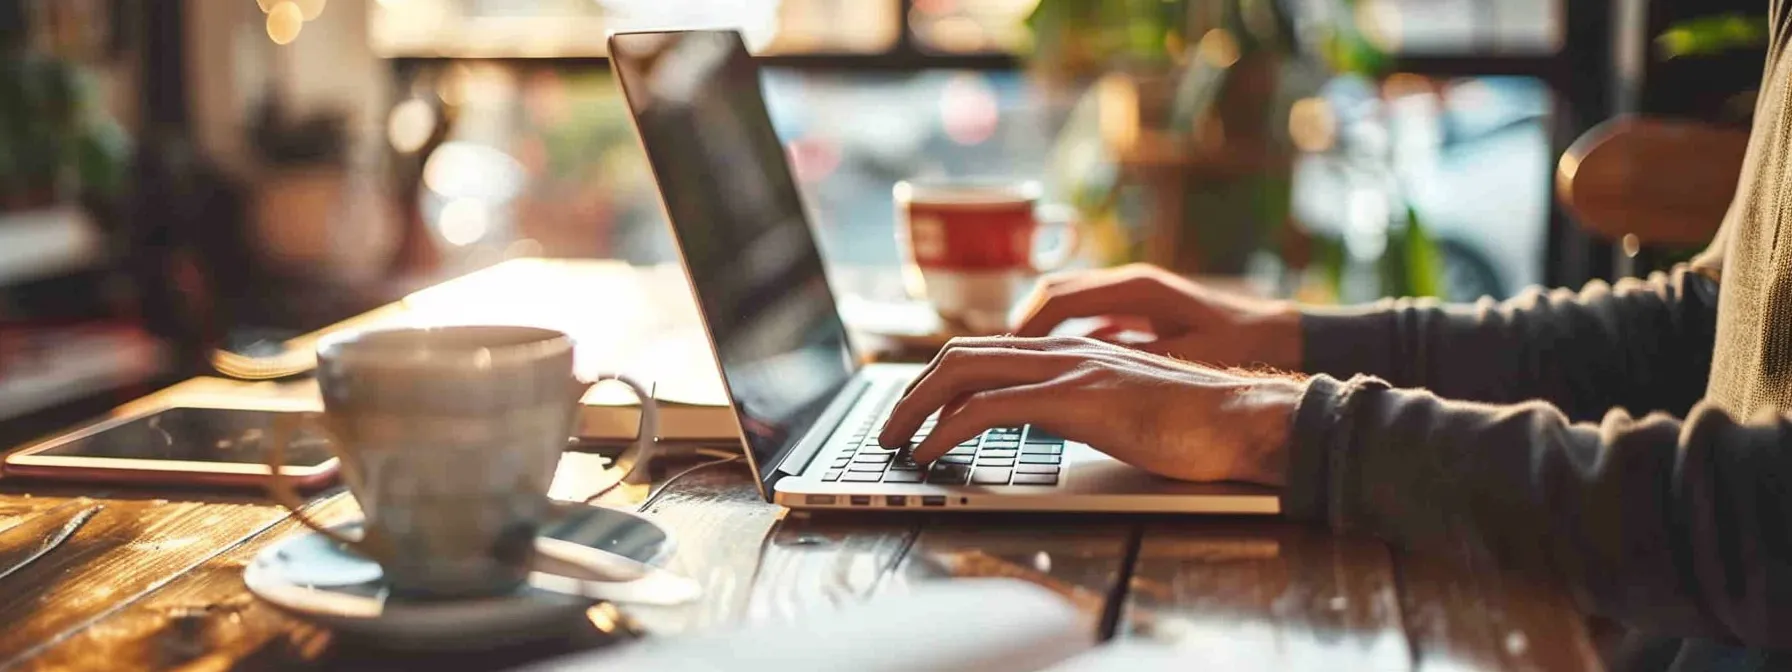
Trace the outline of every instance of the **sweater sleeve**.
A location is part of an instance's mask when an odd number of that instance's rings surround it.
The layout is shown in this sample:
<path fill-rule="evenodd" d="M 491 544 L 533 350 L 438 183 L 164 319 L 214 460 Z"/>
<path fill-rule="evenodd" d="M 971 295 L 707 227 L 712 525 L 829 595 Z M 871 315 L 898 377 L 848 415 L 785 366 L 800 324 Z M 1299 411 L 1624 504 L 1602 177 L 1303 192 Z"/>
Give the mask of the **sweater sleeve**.
<path fill-rule="evenodd" d="M 1718 283 L 1709 276 L 1684 265 L 1644 280 L 1626 279 L 1613 286 L 1595 280 L 1580 291 L 1534 289 L 1500 304 L 1486 299 L 1475 304 L 1443 305 L 1431 300 L 1397 299 L 1343 309 L 1310 308 L 1303 311 L 1304 371 L 1346 378 L 1359 372 L 1379 377 L 1399 387 L 1426 388 L 1450 398 L 1502 404 L 1542 398 L 1578 420 L 1595 420 L 1613 406 L 1638 414 L 1659 410 L 1684 415 L 1703 393 L 1713 351 Z"/>
<path fill-rule="evenodd" d="M 1447 401 L 1424 391 L 1391 389 L 1386 382 L 1365 376 L 1343 383 L 1323 374 L 1312 378 L 1295 416 L 1285 510 L 1293 518 L 1323 521 L 1337 531 L 1368 533 L 1407 548 L 1443 547 L 1461 540 L 1505 566 L 1559 575 L 1586 609 L 1655 633 L 1740 640 L 1754 646 L 1784 647 L 1792 641 L 1792 548 L 1792 451 L 1792 418 L 1769 415 L 1743 422 L 1701 402 L 1683 421 L 1659 413 L 1638 419 L 1615 409 L 1598 424 L 1576 424 L 1545 402 L 1499 405 Z"/>

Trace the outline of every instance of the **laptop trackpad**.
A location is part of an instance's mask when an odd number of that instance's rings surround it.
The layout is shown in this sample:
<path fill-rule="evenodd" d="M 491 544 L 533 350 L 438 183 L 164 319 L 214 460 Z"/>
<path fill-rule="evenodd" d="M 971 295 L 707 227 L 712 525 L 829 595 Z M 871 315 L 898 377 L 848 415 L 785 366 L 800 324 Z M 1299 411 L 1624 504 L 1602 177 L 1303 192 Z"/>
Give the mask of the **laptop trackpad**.
<path fill-rule="evenodd" d="M 1177 480 L 1156 475 L 1125 463 L 1083 446 L 1076 446 L 1072 449 L 1073 459 L 1069 460 L 1059 493 L 1118 495 L 1176 495 L 1209 496 L 1233 495 L 1252 496 L 1277 495 L 1279 491 L 1270 487 L 1237 483 L 1197 483 Z"/>

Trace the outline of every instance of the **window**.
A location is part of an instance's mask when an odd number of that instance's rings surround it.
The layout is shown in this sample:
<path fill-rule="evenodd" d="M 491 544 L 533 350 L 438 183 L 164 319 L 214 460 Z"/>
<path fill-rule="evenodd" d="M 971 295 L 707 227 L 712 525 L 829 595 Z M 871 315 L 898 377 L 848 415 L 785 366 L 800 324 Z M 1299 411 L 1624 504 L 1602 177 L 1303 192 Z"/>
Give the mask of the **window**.
<path fill-rule="evenodd" d="M 1037 88 L 1007 55 L 1029 48 L 1025 19 L 1039 0 L 383 0 L 372 7 L 370 36 L 381 53 L 405 59 L 399 70 L 406 91 L 438 91 L 458 105 L 448 151 L 431 157 L 420 205 L 456 269 L 471 269 L 511 256 L 617 257 L 640 263 L 670 261 L 674 255 L 652 180 L 609 72 L 600 60 L 602 30 L 632 26 L 738 23 L 768 60 L 763 81 L 776 130 L 783 138 L 831 262 L 889 267 L 897 264 L 890 185 L 904 178 L 983 175 L 1040 176 L 1076 92 Z M 1547 92 L 1533 81 L 1463 80 L 1430 107 L 1403 104 L 1401 151 L 1423 160 L 1407 160 L 1415 205 L 1461 257 L 1475 263 L 1461 286 L 1505 295 L 1539 279 L 1548 193 Z M 1421 0 L 1359 0 L 1358 10 L 1381 18 L 1404 52 L 1447 51 L 1470 43 L 1493 49 L 1549 51 L 1558 25 L 1556 0 L 1443 0 L 1446 11 Z M 1324 161 L 1305 161 L 1296 173 L 1295 208 L 1317 231 L 1344 231 L 1351 185 L 1317 169 Z M 428 175 L 487 173 L 513 176 L 514 191 L 449 194 L 428 183 Z M 1460 205 L 1484 201 L 1486 187 L 1502 190 L 1496 207 L 1463 210 Z M 1326 95 L 1342 109 L 1350 106 L 1350 89 L 1333 86 Z M 1382 98 L 1372 91 L 1358 97 L 1363 103 Z M 505 57 L 490 62 L 461 56 Z M 1336 7 L 1333 0 L 1301 0 Z"/>
<path fill-rule="evenodd" d="M 608 31 L 669 26 L 693 27 L 706 25 L 740 27 L 757 53 L 875 53 L 887 51 L 897 43 L 900 30 L 897 0 L 381 0 L 370 9 L 370 38 L 377 53 L 388 56 L 568 58 L 604 55 L 603 35 Z"/>

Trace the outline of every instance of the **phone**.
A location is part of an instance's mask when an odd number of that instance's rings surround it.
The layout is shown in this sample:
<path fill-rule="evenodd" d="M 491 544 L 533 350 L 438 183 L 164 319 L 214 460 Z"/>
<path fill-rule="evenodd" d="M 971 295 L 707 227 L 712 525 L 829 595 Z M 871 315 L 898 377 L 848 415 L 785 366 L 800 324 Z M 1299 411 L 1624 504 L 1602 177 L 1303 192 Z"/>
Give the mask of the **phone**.
<path fill-rule="evenodd" d="M 157 485 L 264 486 L 268 478 L 265 440 L 276 416 L 282 413 L 302 412 L 193 407 L 167 407 L 132 416 L 109 419 L 32 444 L 6 457 L 3 468 L 8 475 L 61 480 Z M 301 422 L 287 449 L 282 473 L 299 488 L 314 489 L 333 484 L 340 462 L 330 451 L 327 438 L 303 429 L 310 424 Z"/>

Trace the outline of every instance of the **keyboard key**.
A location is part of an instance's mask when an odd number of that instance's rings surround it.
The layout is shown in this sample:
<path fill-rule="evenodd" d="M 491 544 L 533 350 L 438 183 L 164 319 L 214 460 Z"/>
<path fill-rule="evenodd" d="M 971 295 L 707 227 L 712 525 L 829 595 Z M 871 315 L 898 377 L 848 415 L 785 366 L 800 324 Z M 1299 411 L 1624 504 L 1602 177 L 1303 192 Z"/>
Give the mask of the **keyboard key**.
<path fill-rule="evenodd" d="M 1049 443 L 1053 442 L 1058 443 L 1062 443 L 1064 439 L 1042 429 L 1035 427 L 1031 427 L 1027 434 L 1027 440 L 1030 442 Z"/>
<path fill-rule="evenodd" d="M 948 454 L 938 459 L 938 463 L 968 465 L 972 463 L 974 458 L 969 454 L 961 455 Z"/>
<path fill-rule="evenodd" d="M 1062 455 L 1051 455 L 1025 454 L 1020 457 L 1020 462 L 1024 464 L 1060 464 L 1062 459 Z"/>
<path fill-rule="evenodd" d="M 994 450 L 986 448 L 978 453 L 978 457 L 988 457 L 1011 458 L 1017 456 L 1017 451 L 1010 449 L 998 449 Z"/>
<path fill-rule="evenodd" d="M 833 469 L 845 469 L 851 462 L 851 457 L 843 457 L 837 459 L 831 463 L 830 467 Z"/>
<path fill-rule="evenodd" d="M 946 455 L 961 455 L 968 456 L 976 454 L 976 448 L 965 448 L 959 447 L 947 451 Z"/>
<path fill-rule="evenodd" d="M 1012 483 L 1015 485 L 1056 485 L 1058 482 L 1058 474 L 1034 474 L 1022 473 L 1014 475 Z"/>
<path fill-rule="evenodd" d="M 918 483 L 922 482 L 922 473 L 917 471 L 892 471 L 885 474 L 882 482 L 887 483 Z"/>
<path fill-rule="evenodd" d="M 885 464 L 891 462 L 894 453 L 862 453 L 853 458 L 852 462 L 859 463 L 870 463 Z"/>
<path fill-rule="evenodd" d="M 1028 443 L 1020 450 L 1024 454 L 1061 454 L 1063 450 L 1062 444 L 1040 444 Z"/>
<path fill-rule="evenodd" d="M 869 472 L 874 473 L 884 471 L 888 465 L 879 463 L 854 463 L 848 466 L 848 470 L 852 472 Z"/>
<path fill-rule="evenodd" d="M 876 472 L 849 471 L 842 476 L 841 482 L 875 483 L 879 481 L 883 474 Z"/>
<path fill-rule="evenodd" d="M 875 445 L 868 445 L 857 449 L 857 455 L 891 455 L 899 451 L 895 448 L 887 448 Z"/>
<path fill-rule="evenodd" d="M 1008 468 L 988 467 L 979 467 L 974 470 L 972 481 L 974 484 L 993 485 L 1007 484 L 1012 474 L 1012 470 Z"/>
<path fill-rule="evenodd" d="M 983 449 L 989 449 L 993 448 L 1002 449 L 1017 449 L 1021 444 L 1018 440 L 1012 439 L 997 439 L 993 438 L 984 441 L 982 445 Z"/>
<path fill-rule="evenodd" d="M 1058 474 L 1060 467 L 1056 465 L 1047 465 L 1022 463 L 1016 467 L 1016 472 L 1020 474 Z"/>
<path fill-rule="evenodd" d="M 980 440 L 977 436 L 957 444 L 960 447 L 975 448 L 979 443 Z"/>
<path fill-rule="evenodd" d="M 975 464 L 979 467 L 1010 467 L 1014 466 L 1015 462 L 1014 458 L 1010 457 L 993 458 L 979 456 Z"/>
<path fill-rule="evenodd" d="M 830 470 L 825 473 L 823 478 L 824 482 L 837 482 L 842 476 L 843 472 L 840 470 Z"/>
<path fill-rule="evenodd" d="M 930 470 L 926 478 L 928 483 L 961 485 L 965 483 L 970 473 L 970 467 L 961 465 L 949 464 L 936 464 Z"/>

